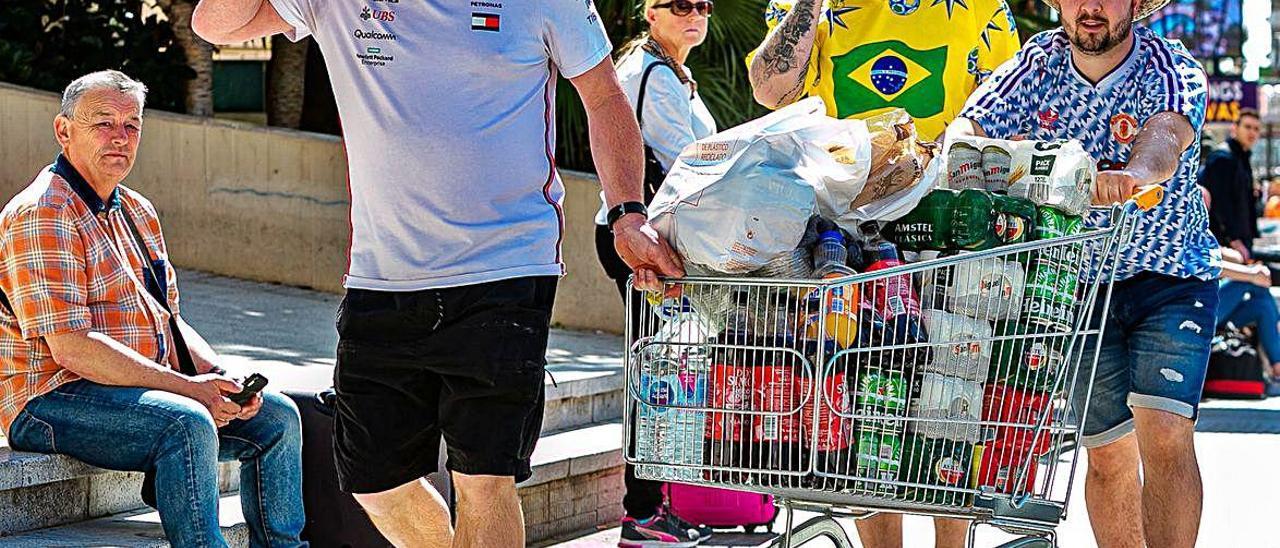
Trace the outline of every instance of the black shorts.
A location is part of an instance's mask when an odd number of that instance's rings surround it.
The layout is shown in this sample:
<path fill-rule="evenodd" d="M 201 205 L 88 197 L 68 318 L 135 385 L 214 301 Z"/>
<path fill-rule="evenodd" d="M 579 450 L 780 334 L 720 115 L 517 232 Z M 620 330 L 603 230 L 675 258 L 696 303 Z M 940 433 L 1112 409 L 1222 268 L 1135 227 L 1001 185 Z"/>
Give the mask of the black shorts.
<path fill-rule="evenodd" d="M 340 487 L 346 492 L 377 493 L 402 485 L 437 470 L 440 436 L 446 440 L 449 469 L 463 474 L 513 476 L 519 482 L 531 476 L 530 458 L 540 432 L 543 414 L 545 357 L 551 311 L 558 279 L 552 276 L 514 279 L 469 286 L 411 292 L 386 292 L 350 289 L 339 307 L 337 323 L 339 338 L 336 373 L 335 450 Z"/>

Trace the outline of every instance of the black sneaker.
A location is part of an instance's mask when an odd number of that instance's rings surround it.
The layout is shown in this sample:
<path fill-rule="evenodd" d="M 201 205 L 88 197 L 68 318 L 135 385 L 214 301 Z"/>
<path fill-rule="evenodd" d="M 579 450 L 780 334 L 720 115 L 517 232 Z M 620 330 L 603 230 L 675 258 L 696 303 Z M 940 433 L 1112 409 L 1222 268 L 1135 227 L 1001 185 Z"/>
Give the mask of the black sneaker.
<path fill-rule="evenodd" d="M 698 524 L 693 524 L 688 522 L 673 514 L 668 513 L 664 510 L 667 518 L 675 522 L 682 530 L 693 530 L 697 532 L 697 542 L 700 543 L 704 542 L 713 536 L 713 529 L 709 526 Z"/>
<path fill-rule="evenodd" d="M 700 542 L 698 530 L 694 528 L 682 527 L 679 522 L 670 515 L 660 512 L 645 520 L 638 520 L 628 516 L 623 518 L 620 539 L 618 544 L 619 548 L 693 548 Z"/>

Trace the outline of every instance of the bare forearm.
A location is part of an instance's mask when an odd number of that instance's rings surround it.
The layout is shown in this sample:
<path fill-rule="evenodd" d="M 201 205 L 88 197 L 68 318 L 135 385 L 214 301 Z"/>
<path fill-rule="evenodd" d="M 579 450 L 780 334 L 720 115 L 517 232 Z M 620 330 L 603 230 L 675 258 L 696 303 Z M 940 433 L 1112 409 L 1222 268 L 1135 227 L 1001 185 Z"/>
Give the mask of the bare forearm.
<path fill-rule="evenodd" d="M 1140 185 L 1158 184 L 1171 179 L 1177 171 L 1183 151 L 1195 142 L 1196 135 L 1189 122 L 1182 115 L 1171 112 L 1162 112 L 1149 119 L 1135 139 L 1133 144 L 1127 169 L 1137 177 Z"/>
<path fill-rule="evenodd" d="M 962 137 L 986 137 L 984 130 L 975 122 L 966 118 L 955 118 L 946 128 L 942 135 L 947 138 Z"/>
<path fill-rule="evenodd" d="M 143 356 L 131 348 L 100 332 L 89 331 L 46 337 L 56 363 L 86 379 L 101 384 L 115 386 L 134 386 L 168 391 L 181 394 L 189 383 L 182 375 Z"/>
<path fill-rule="evenodd" d="M 633 201 L 642 202 L 644 196 L 641 182 L 644 176 L 644 156 L 642 139 L 639 127 L 624 94 L 620 90 L 615 94 L 597 99 L 594 105 L 588 105 L 588 124 L 590 144 L 596 168 L 604 191 L 606 204 L 611 207 L 623 202 Z"/>
<path fill-rule="evenodd" d="M 768 35 L 749 68 L 749 78 L 756 101 L 765 106 L 775 108 L 791 103 L 803 95 L 808 66 L 815 40 L 822 4 L 821 0 L 798 0 L 779 25 Z"/>
<path fill-rule="evenodd" d="M 1254 276 L 1254 272 L 1244 265 L 1234 263 L 1224 260 L 1221 264 L 1221 277 L 1231 280 L 1238 281 L 1251 281 Z"/>
<path fill-rule="evenodd" d="M 192 27 L 194 32 L 205 40 L 215 44 L 228 44 L 242 42 L 278 33 L 287 32 L 290 28 L 271 6 L 268 0 L 201 0 L 192 15 Z"/>

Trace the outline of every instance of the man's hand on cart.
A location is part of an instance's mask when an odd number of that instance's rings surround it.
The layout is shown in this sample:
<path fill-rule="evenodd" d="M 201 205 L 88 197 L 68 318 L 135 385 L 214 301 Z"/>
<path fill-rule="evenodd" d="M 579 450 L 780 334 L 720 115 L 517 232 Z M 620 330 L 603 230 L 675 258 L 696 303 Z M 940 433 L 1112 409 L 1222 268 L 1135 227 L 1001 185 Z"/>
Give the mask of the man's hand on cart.
<path fill-rule="evenodd" d="M 1106 206 L 1123 203 L 1135 194 L 1141 182 L 1138 176 L 1126 170 L 1099 171 L 1093 190 L 1092 203 L 1096 206 Z"/>
<path fill-rule="evenodd" d="M 659 236 L 655 230 L 642 215 L 636 214 L 623 215 L 613 226 L 614 232 L 614 245 L 620 257 L 635 273 L 634 285 L 638 289 L 649 291 L 659 291 L 663 288 L 658 276 L 675 277 L 683 277 L 684 273 L 682 261 L 665 239 Z"/>

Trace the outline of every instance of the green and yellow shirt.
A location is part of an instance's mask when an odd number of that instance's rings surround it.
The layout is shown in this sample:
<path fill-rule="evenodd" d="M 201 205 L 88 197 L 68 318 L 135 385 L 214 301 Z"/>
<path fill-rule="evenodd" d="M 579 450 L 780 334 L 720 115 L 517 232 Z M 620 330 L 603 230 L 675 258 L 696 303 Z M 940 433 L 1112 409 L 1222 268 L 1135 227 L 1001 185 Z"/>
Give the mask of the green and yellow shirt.
<path fill-rule="evenodd" d="M 830 115 L 841 118 L 873 116 L 895 106 L 906 110 L 915 120 L 922 138 L 933 140 L 958 116 L 967 98 L 992 71 L 1019 51 L 1015 20 L 1004 0 L 825 0 L 806 80 L 806 94 L 823 97 Z M 770 31 L 779 24 L 794 4 L 793 0 L 773 0 L 764 14 Z"/>

